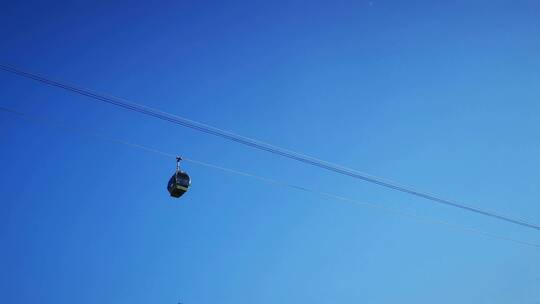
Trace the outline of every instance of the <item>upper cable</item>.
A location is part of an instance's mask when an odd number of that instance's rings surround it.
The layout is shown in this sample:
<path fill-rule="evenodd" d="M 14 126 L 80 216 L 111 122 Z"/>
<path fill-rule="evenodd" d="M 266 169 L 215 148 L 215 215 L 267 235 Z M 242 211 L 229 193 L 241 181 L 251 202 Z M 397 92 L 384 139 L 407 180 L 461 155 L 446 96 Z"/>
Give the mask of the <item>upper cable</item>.
<path fill-rule="evenodd" d="M 99 101 L 114 105 L 121 108 L 133 111 L 219 137 L 247 146 L 301 162 L 333 172 L 365 181 L 398 191 L 426 199 L 441 204 L 447 205 L 525 227 L 540 230 L 540 226 L 536 224 L 530 223 L 524 220 L 467 205 L 454 200 L 446 199 L 436 195 L 378 177 L 330 162 L 273 145 L 224 130 L 202 123 L 156 109 L 120 98 L 96 92 L 91 90 L 55 80 L 8 65 L 0 64 L 0 69 L 8 72 L 46 84 L 57 87 L 83 95 Z"/>

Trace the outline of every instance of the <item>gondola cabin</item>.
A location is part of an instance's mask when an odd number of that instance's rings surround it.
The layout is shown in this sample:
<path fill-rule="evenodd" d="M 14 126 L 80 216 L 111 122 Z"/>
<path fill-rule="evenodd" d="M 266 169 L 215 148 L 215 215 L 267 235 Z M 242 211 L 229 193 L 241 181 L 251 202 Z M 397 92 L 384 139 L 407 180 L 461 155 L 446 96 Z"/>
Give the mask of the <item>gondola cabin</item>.
<path fill-rule="evenodd" d="M 170 196 L 177 198 L 183 195 L 188 189 L 191 183 L 190 177 L 187 173 L 180 171 L 176 173 L 170 178 L 170 179 L 168 183 L 168 187 L 167 187 L 170 194 Z"/>
<path fill-rule="evenodd" d="M 177 159 L 177 166 L 176 171 L 169 180 L 167 187 L 168 192 L 169 192 L 171 197 L 179 198 L 186 192 L 187 192 L 191 183 L 191 179 L 187 173 L 180 170 L 179 167 L 179 162 L 181 159 L 179 156 Z"/>

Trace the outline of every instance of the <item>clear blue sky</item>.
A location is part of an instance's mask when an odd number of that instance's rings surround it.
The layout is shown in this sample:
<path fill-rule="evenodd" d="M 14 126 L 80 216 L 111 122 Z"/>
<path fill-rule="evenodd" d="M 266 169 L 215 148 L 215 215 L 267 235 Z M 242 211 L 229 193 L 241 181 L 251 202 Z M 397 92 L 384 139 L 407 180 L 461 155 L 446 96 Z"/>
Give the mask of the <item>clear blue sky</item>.
<path fill-rule="evenodd" d="M 5 1 L 0 4 L 0 61 L 144 104 L 432 192 L 481 207 L 540 223 L 540 98 L 540 4 L 536 1 L 193 1 L 144 4 L 114 2 L 39 2 Z M 183 303 L 188 304 L 235 303 L 540 303 L 540 250 L 327 199 L 190 164 L 183 166 L 193 177 L 192 189 L 180 201 L 169 198 L 164 186 L 174 169 L 174 162 L 142 151 L 38 126 L 0 112 L 0 303 Z M 127 112 L 2 72 L 0 76 L 0 105 L 174 153 L 318 189 L 531 242 L 540 242 L 539 233 L 325 172 L 134 113 Z"/>

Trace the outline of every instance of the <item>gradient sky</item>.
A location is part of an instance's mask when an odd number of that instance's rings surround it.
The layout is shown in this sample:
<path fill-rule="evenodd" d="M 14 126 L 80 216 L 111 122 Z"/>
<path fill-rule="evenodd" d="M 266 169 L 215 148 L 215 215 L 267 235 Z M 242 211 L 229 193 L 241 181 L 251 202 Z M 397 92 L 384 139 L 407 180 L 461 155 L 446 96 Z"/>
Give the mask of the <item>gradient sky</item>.
<path fill-rule="evenodd" d="M 540 85 L 540 3 L 536 1 L 177 1 L 154 3 L 45 1 L 41 2 L 3 1 L 0 5 L 0 61 L 186 117 L 350 167 L 472 205 L 540 223 Z M 179 303 L 189 304 L 232 303 L 540 303 L 540 250 L 321 197 L 186 163 L 193 180 L 191 191 L 179 200 L 170 199 L 164 187 L 175 166 L 173 160 L 113 143 L 83 137 L 0 113 L 0 303 Z M 0 105 L 54 121 L 193 158 L 321 190 L 526 241 L 540 243 L 539 232 L 472 214 L 341 176 L 107 105 L 0 71 Z"/>

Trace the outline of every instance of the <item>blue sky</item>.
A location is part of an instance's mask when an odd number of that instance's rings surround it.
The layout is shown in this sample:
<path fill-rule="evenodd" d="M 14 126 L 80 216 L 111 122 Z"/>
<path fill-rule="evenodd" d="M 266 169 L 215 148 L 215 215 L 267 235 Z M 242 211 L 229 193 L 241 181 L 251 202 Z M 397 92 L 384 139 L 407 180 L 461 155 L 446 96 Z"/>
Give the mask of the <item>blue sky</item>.
<path fill-rule="evenodd" d="M 539 223 L 540 111 L 540 5 L 535 1 L 243 1 L 135 3 L 121 2 L 1 2 L 0 7 L 0 61 L 226 129 L 470 204 Z M 169 198 L 164 186 L 174 169 L 174 161 L 141 151 L 33 124 L 0 112 L 0 242 L 0 296 L 5 303 L 427 303 L 538 303 L 540 299 L 540 250 L 274 186 L 192 164 L 183 165 L 193 178 L 192 190 L 178 201 Z M 193 158 L 321 190 L 526 241 L 540 242 L 538 232 L 457 210 L 327 172 L 117 108 L 2 72 L 0 76 L 0 104 L 26 113 Z"/>

